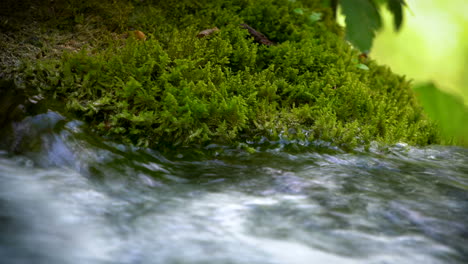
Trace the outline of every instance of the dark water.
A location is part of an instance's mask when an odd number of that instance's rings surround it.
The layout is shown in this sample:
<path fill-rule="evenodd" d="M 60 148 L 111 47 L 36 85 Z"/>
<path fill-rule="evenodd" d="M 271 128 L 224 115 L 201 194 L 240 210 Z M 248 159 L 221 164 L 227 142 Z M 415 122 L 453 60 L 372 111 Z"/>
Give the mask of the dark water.
<path fill-rule="evenodd" d="M 51 112 L 26 119 L 13 125 L 8 133 L 4 133 L 0 157 L 0 263 L 129 263 L 397 263 L 468 263 L 468 148 L 434 146 L 423 148 L 410 147 L 404 144 L 348 153 L 319 142 L 310 143 L 276 142 L 256 145 L 258 152 L 250 155 L 245 151 L 213 145 L 201 151 L 189 150 L 162 154 L 156 150 L 142 149 L 105 142 L 84 132 L 79 122 L 66 120 L 58 114 Z"/>

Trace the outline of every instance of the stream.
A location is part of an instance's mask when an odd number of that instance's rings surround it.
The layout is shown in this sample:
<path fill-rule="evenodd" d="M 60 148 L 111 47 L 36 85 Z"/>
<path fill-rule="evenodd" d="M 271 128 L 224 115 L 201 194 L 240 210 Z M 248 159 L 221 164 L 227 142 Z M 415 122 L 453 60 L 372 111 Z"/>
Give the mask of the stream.
<path fill-rule="evenodd" d="M 209 263 L 283 264 L 304 263 L 409 263 L 468 263 L 468 149 L 450 146 L 413 147 L 400 143 L 384 148 L 373 146 L 368 150 L 343 151 L 324 142 L 260 142 L 252 145 L 258 152 L 251 154 L 240 149 L 211 145 L 201 149 L 180 149 L 169 153 L 114 143 L 95 136 L 79 121 L 66 119 L 54 111 L 28 117 L 12 125 L 9 132 L 0 141 L 0 262 L 5 264 L 42 263 L 58 264 Z"/>

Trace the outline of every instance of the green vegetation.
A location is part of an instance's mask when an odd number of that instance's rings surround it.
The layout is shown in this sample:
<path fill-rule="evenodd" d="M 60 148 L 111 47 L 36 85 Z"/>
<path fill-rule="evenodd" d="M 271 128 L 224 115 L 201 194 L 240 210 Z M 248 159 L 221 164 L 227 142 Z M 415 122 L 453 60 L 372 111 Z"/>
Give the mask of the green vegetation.
<path fill-rule="evenodd" d="M 437 122 L 442 132 L 442 142 L 446 144 L 453 144 L 465 146 L 468 146 L 468 109 L 464 104 L 462 99 L 448 93 L 444 92 L 439 89 L 432 83 L 418 84 L 414 89 L 426 112 L 430 118 Z"/>
<path fill-rule="evenodd" d="M 405 0 L 347 0 L 343 1 L 335 0 L 331 0 L 334 14 L 336 15 L 338 3 L 342 6 L 342 11 L 346 18 L 346 38 L 357 48 L 364 52 L 370 52 L 376 31 L 380 30 L 382 26 L 381 16 L 379 9 L 379 4 L 386 4 L 387 8 L 393 16 L 394 27 L 397 31 L 401 28 L 404 18 L 403 7 L 406 6 Z"/>
<path fill-rule="evenodd" d="M 379 62 L 390 66 L 394 72 L 403 73 L 409 78 L 413 79 L 413 84 L 418 100 L 423 106 L 425 111 L 430 118 L 436 121 L 441 130 L 442 142 L 446 144 L 452 144 L 468 146 L 468 91 L 468 48 L 466 44 L 468 40 L 468 18 L 464 12 L 468 7 L 468 2 L 461 0 L 448 1 L 437 0 L 435 1 L 407 1 L 412 12 L 408 9 L 404 10 L 408 19 L 402 29 L 398 34 L 386 27 L 378 34 L 371 53 L 372 58 Z M 383 24 L 390 24 L 392 19 L 389 13 L 383 12 Z"/>
<path fill-rule="evenodd" d="M 65 103 L 67 110 L 91 125 L 99 134 L 142 146 L 183 146 L 213 143 L 234 144 L 266 138 L 273 140 L 280 138 L 329 141 L 340 147 L 350 148 L 376 141 L 383 143 L 404 142 L 421 145 L 435 143 L 439 140 L 435 126 L 425 117 L 412 92 L 408 81 L 373 61 L 363 57 L 343 40 L 343 32 L 335 23 L 331 10 L 321 1 L 258 0 L 214 1 L 135 1 L 131 6 L 128 1 L 102 0 L 98 9 L 84 5 L 74 5 L 83 1 L 66 1 L 67 5 L 56 9 L 64 13 L 63 31 L 79 33 L 86 29 L 99 29 L 99 35 L 89 41 L 89 48 L 82 45 L 75 49 L 65 49 L 62 56 L 46 56 L 38 60 L 25 57 L 21 66 L 14 73 L 19 87 Z M 261 32 L 277 44 L 269 46 L 258 44 L 239 23 L 245 23 Z M 127 29 L 139 29 L 147 35 L 147 41 L 121 35 Z M 217 26 L 220 31 L 203 38 L 196 38 L 199 31 Z M 46 24 L 60 23 L 44 19 Z M 90 5 L 95 1 L 84 1 Z"/>

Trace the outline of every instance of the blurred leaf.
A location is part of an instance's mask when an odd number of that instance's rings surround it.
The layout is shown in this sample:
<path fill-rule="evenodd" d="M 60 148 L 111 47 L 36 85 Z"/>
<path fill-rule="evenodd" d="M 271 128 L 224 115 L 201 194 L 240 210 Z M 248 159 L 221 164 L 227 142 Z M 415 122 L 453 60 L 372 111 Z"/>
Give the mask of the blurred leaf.
<path fill-rule="evenodd" d="M 403 6 L 406 5 L 405 1 L 403 0 L 388 0 L 387 5 L 387 7 L 393 15 L 394 19 L 394 26 L 397 31 L 400 29 L 403 22 Z"/>
<path fill-rule="evenodd" d="M 305 9 L 300 8 L 296 8 L 292 11 L 297 14 L 302 15 L 306 14 L 305 12 L 310 13 L 307 17 L 311 23 L 314 23 L 322 19 L 322 13 L 318 12 L 307 12 L 307 9 L 303 10 Z"/>
<path fill-rule="evenodd" d="M 314 12 L 312 12 L 309 16 L 309 18 L 310 22 L 314 23 L 318 21 L 322 18 L 322 13 Z"/>
<path fill-rule="evenodd" d="M 468 109 L 460 98 L 442 91 L 437 88 L 433 83 L 426 83 L 415 86 L 414 89 L 428 116 L 439 124 L 441 131 L 446 143 L 452 144 L 453 143 L 468 146 Z"/>
<path fill-rule="evenodd" d="M 342 7 L 342 11 L 346 18 L 345 20 L 346 24 L 346 37 L 354 46 L 363 52 L 368 52 L 370 50 L 375 33 L 382 26 L 381 18 L 375 3 L 371 0 L 346 0 L 340 2 Z"/>
<path fill-rule="evenodd" d="M 364 64 L 360 64 L 362 63 L 358 64 L 357 63 L 356 67 L 363 70 L 369 70 L 368 66 Z"/>
<path fill-rule="evenodd" d="M 297 14 L 303 15 L 304 13 L 302 8 L 297 8 L 292 11 Z"/>

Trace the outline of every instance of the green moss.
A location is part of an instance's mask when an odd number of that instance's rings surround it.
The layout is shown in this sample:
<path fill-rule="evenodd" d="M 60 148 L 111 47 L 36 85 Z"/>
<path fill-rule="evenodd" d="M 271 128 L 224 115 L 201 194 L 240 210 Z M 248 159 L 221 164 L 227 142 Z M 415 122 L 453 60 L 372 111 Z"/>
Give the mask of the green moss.
<path fill-rule="evenodd" d="M 330 11 L 322 6 L 321 1 L 258 0 L 216 1 L 201 0 L 197 1 L 146 1 L 132 6 L 133 12 L 125 20 L 129 27 L 143 31 L 148 37 L 147 41 L 111 39 L 107 48 L 65 53 L 60 60 L 27 61 L 21 73 L 24 87 L 33 87 L 43 94 L 65 101 L 68 109 L 91 124 L 100 134 L 143 146 L 167 145 L 171 146 L 214 143 L 233 144 L 265 138 L 275 140 L 280 138 L 330 141 L 339 146 L 350 147 L 369 144 L 372 140 L 390 144 L 399 141 L 421 145 L 439 142 L 436 129 L 426 118 L 410 90 L 408 81 L 370 60 L 360 61 L 358 53 L 345 42 L 340 28 L 333 22 Z M 246 30 L 238 26 L 245 22 L 267 36 L 278 45 L 266 46 L 256 43 Z M 201 39 L 196 37 L 198 32 L 215 26 L 220 27 L 220 32 Z M 320 21 L 309 17 L 322 13 Z M 301 7 L 302 12 L 293 12 Z"/>

